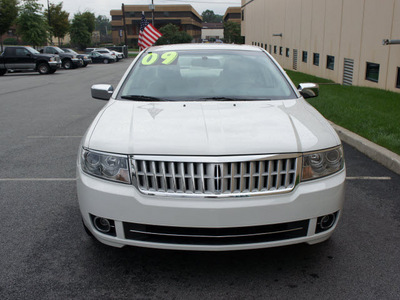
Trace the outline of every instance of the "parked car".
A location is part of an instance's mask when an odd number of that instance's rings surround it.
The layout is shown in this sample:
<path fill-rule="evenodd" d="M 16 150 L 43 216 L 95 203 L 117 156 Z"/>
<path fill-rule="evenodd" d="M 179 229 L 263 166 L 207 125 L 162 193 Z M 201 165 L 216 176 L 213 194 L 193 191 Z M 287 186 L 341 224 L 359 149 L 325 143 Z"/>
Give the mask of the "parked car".
<path fill-rule="evenodd" d="M 68 69 L 76 68 L 80 66 L 81 64 L 81 60 L 74 54 L 69 53 L 65 52 L 61 49 L 59 47 L 53 46 L 45 46 L 44 48 L 39 51 L 42 53 L 52 54 L 56 54 L 60 56 L 62 63 L 63 68 Z"/>
<path fill-rule="evenodd" d="M 8 46 L 0 56 L 0 75 L 3 75 L 7 73 L 7 71 L 26 71 L 28 70 L 37 71 L 41 74 L 51 74 L 55 72 L 61 65 L 61 60 L 58 55 L 50 54 L 42 54 L 33 48 L 25 46 Z"/>
<path fill-rule="evenodd" d="M 74 49 L 66 48 L 62 48 L 63 51 L 67 53 L 73 54 L 74 55 L 81 60 L 81 65 L 82 67 L 86 67 L 88 64 L 92 63 L 92 61 L 88 56 L 87 54 L 80 54 L 73 50 Z"/>
<path fill-rule="evenodd" d="M 104 63 L 106 64 L 111 63 L 116 61 L 116 58 L 113 56 L 109 54 L 105 53 L 100 53 L 96 51 L 92 51 L 88 56 L 92 61 L 94 63 Z"/>
<path fill-rule="evenodd" d="M 77 163 L 77 191 L 81 213 L 86 231 L 104 244 L 119 247 L 126 245 L 170 249 L 223 251 L 272 247 L 300 243 L 314 244 L 328 239 L 336 227 L 342 212 L 346 173 L 341 141 L 329 123 L 304 98 L 317 97 L 318 85 L 311 83 L 300 84 L 297 90 L 281 66 L 262 48 L 244 45 L 216 44 L 183 44 L 151 47 L 140 53 L 128 69 L 115 90 L 110 84 L 92 85 L 92 98 L 109 100 L 88 129 L 81 142 Z"/>
<path fill-rule="evenodd" d="M 122 59 L 124 58 L 124 57 L 123 53 L 112 50 L 110 50 L 106 48 L 96 48 L 94 51 L 104 54 L 108 54 L 107 53 L 115 57 L 117 62 Z"/>
<path fill-rule="evenodd" d="M 95 50 L 95 48 L 86 48 L 85 51 L 86 54 L 88 54 Z"/>

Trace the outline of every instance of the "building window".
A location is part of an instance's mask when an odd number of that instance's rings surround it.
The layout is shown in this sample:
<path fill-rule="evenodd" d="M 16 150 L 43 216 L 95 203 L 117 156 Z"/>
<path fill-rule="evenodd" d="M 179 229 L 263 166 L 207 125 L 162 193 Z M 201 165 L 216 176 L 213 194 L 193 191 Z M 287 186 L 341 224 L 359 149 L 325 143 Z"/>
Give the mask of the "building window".
<path fill-rule="evenodd" d="M 366 73 L 366 80 L 372 81 L 374 82 L 378 82 L 379 78 L 379 69 L 380 65 L 379 64 L 367 62 Z"/>
<path fill-rule="evenodd" d="M 261 48 L 263 48 L 263 43 L 261 43 Z"/>
<path fill-rule="evenodd" d="M 302 62 L 307 63 L 308 57 L 308 52 L 306 51 L 302 51 Z"/>
<path fill-rule="evenodd" d="M 275 44 L 274 49 L 274 54 L 278 53 L 277 52 L 277 46 Z"/>
<path fill-rule="evenodd" d="M 330 55 L 327 55 L 327 59 L 326 68 L 332 70 L 334 70 L 334 67 L 335 57 Z"/>
<path fill-rule="evenodd" d="M 279 49 L 279 55 L 282 55 L 283 53 L 283 49 L 282 45 Z"/>
<path fill-rule="evenodd" d="M 313 56 L 313 65 L 318 66 L 319 66 L 319 64 L 320 54 L 318 53 L 314 53 Z"/>
<path fill-rule="evenodd" d="M 265 44 L 264 48 L 267 52 L 267 48 L 268 50 L 267 44 Z"/>
<path fill-rule="evenodd" d="M 244 20 L 244 10 L 242 10 L 241 13 L 241 18 L 243 22 Z"/>
<path fill-rule="evenodd" d="M 269 45 L 269 53 L 272 53 L 272 45 Z"/>
<path fill-rule="evenodd" d="M 288 48 L 286 48 L 286 57 L 289 57 L 290 53 L 290 49 Z"/>

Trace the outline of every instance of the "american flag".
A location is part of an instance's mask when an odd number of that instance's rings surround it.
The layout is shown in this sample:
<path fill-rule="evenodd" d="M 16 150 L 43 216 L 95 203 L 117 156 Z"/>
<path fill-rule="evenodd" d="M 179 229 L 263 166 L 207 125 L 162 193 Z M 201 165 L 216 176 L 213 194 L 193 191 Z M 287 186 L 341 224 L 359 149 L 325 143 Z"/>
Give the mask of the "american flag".
<path fill-rule="evenodd" d="M 154 26 L 147 21 L 143 12 L 142 11 L 142 16 L 140 26 L 140 30 L 138 44 L 141 50 L 145 49 L 148 47 L 152 46 L 162 35 Z"/>

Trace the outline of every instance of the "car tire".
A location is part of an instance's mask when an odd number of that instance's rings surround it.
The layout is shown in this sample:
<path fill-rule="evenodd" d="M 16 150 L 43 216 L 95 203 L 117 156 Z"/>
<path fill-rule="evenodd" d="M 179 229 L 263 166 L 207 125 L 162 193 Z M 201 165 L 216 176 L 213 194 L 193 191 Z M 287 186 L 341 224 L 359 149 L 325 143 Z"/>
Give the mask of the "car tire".
<path fill-rule="evenodd" d="M 4 76 L 2 75 L 6 74 L 7 70 L 8 69 L 0 69 L 0 76 Z"/>
<path fill-rule="evenodd" d="M 68 59 L 67 59 L 65 60 L 64 60 L 62 64 L 65 69 L 72 69 L 73 65 L 72 66 L 72 61 Z"/>
<path fill-rule="evenodd" d="M 109 60 L 108 59 L 104 59 L 103 62 L 104 64 L 108 64 L 109 62 Z"/>
<path fill-rule="evenodd" d="M 40 63 L 37 68 L 38 72 L 43 75 L 44 74 L 49 74 L 50 72 L 50 66 L 46 63 Z"/>

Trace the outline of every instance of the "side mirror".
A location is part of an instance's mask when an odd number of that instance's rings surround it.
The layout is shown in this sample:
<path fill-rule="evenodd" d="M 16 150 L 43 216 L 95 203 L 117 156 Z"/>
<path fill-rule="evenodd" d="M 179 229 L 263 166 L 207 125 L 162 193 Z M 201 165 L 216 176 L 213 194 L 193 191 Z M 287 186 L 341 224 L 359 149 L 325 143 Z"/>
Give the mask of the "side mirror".
<path fill-rule="evenodd" d="M 91 94 L 92 98 L 103 100 L 109 100 L 112 95 L 114 91 L 113 87 L 111 85 L 105 84 L 96 84 L 91 87 Z"/>
<path fill-rule="evenodd" d="M 314 83 L 300 83 L 298 87 L 297 87 L 300 94 L 306 99 L 306 98 L 310 98 L 317 97 L 319 94 L 319 85 Z"/>

